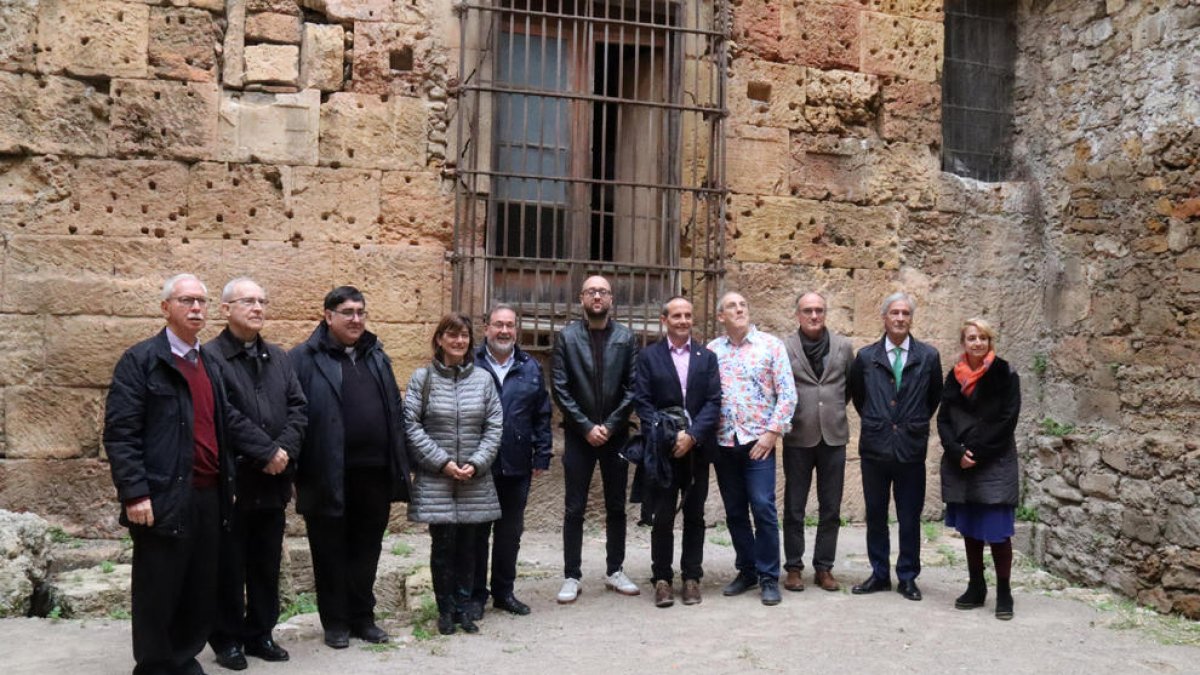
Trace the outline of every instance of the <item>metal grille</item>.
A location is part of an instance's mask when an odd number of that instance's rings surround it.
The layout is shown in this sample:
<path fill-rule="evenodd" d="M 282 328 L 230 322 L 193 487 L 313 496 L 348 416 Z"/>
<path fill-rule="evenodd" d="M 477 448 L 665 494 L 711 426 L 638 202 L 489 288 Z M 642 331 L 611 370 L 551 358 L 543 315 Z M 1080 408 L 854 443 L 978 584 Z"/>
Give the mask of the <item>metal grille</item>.
<path fill-rule="evenodd" d="M 614 317 L 647 338 L 658 335 L 661 304 L 678 293 L 693 301 L 698 336 L 714 335 L 716 297 L 722 277 L 726 191 L 724 170 L 725 68 L 729 11 L 727 0 L 476 0 L 456 4 L 461 30 L 460 71 L 452 93 L 457 104 L 455 156 L 446 169 L 455 178 L 454 301 L 456 308 L 478 317 L 494 302 L 509 302 L 521 311 L 524 347 L 548 348 L 554 333 L 580 314 L 578 294 L 585 277 L 602 273 L 614 285 Z"/>
<path fill-rule="evenodd" d="M 1016 3 L 1011 0 L 948 0 L 945 4 L 945 62 L 943 80 L 943 170 L 985 181 L 998 181 L 1006 178 L 1010 167 L 1012 121 L 1012 93 L 1016 52 Z"/>

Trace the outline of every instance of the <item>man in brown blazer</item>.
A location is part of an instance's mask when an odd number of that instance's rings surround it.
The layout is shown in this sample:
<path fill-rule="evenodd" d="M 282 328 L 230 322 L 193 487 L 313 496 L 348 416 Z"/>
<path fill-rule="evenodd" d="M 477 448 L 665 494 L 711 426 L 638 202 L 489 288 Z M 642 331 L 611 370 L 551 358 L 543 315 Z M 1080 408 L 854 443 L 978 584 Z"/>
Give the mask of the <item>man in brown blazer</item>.
<path fill-rule="evenodd" d="M 846 379 L 853 359 L 852 345 L 846 337 L 830 332 L 825 325 L 827 300 L 819 293 L 810 291 L 801 295 L 797 302 L 798 331 L 785 337 L 784 342 L 794 375 L 798 401 L 793 418 L 791 431 L 784 437 L 783 463 L 785 476 L 784 545 L 786 578 L 783 586 L 790 591 L 804 591 L 803 568 L 805 511 L 814 469 L 816 473 L 819 510 L 817 531 L 812 559 L 815 584 L 828 591 L 838 591 L 840 587 L 832 573 L 840 521 L 840 508 L 843 491 L 846 445 L 850 436 L 845 408 L 850 396 Z"/>

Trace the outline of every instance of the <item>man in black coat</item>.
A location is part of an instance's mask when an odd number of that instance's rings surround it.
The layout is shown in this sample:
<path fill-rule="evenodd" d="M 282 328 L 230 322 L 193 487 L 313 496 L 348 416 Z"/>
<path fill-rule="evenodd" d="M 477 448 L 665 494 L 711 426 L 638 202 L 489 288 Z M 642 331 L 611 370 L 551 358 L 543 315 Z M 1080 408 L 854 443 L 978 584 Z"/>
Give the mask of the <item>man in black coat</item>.
<path fill-rule="evenodd" d="M 655 603 L 659 608 L 674 605 L 673 574 L 674 525 L 678 502 L 682 494 L 683 527 L 680 564 L 683 605 L 693 605 L 701 602 L 700 581 L 703 575 L 704 510 L 709 484 L 709 467 L 716 454 L 716 428 L 720 414 L 721 394 L 720 373 L 716 355 L 692 339 L 693 306 L 686 298 L 676 296 L 664 303 L 660 316 L 667 336 L 638 354 L 635 372 L 635 403 L 644 436 L 652 436 L 649 431 L 662 423 L 663 411 L 674 408 L 686 410 L 687 428 L 677 432 L 670 442 L 670 485 L 660 485 L 647 478 L 655 509 L 651 539 L 652 579 L 655 586 Z"/>
<path fill-rule="evenodd" d="M 922 600 L 915 580 L 920 572 L 920 516 L 924 504 L 926 483 L 925 461 L 928 445 L 930 421 L 940 403 L 943 385 L 940 357 L 937 349 L 912 337 L 910 331 L 915 304 L 906 293 L 898 292 L 887 297 L 880 308 L 886 335 L 880 340 L 861 349 L 852 364 L 849 381 L 852 400 L 861 420 L 859 447 L 867 525 L 867 547 L 873 575 L 851 589 L 854 594 L 867 594 L 891 589 L 888 522 L 889 494 L 894 496 L 899 532 L 899 552 L 896 567 L 899 593 L 911 600 Z"/>
<path fill-rule="evenodd" d="M 626 522 L 625 505 L 628 465 L 618 454 L 626 439 L 633 405 L 633 371 L 638 350 L 633 331 L 609 318 L 614 301 L 611 286 L 603 276 L 593 276 L 584 281 L 580 296 L 585 319 L 567 324 L 555 337 L 552 355 L 552 394 L 562 413 L 565 445 L 563 457 L 565 496 L 563 532 L 564 556 L 564 579 L 556 600 L 561 604 L 575 602 L 580 586 L 583 525 L 589 489 L 596 466 L 600 466 L 606 514 L 606 586 L 624 595 L 637 595 L 641 592 L 622 570 L 625 554 Z"/>
<path fill-rule="evenodd" d="M 515 308 L 499 303 L 489 312 L 485 329 L 485 341 L 474 354 L 475 366 L 492 375 L 503 406 L 503 432 L 498 456 L 491 469 L 502 512 L 500 520 L 477 527 L 474 608 L 480 616 L 488 595 L 488 537 L 494 533 L 491 555 L 491 595 L 494 607 L 519 615 L 529 615 L 530 608 L 514 596 L 517 561 L 524 524 L 524 515 L 532 478 L 548 471 L 552 452 L 550 400 L 540 364 L 517 345 L 519 321 Z"/>
<path fill-rule="evenodd" d="M 218 622 L 209 640 L 221 666 L 236 670 L 247 668 L 246 654 L 270 661 L 287 661 L 289 653 L 273 641 L 272 631 L 279 617 L 279 573 L 285 522 L 284 508 L 291 498 L 293 469 L 307 423 L 304 396 L 285 352 L 278 345 L 266 342 L 261 336 L 268 299 L 264 290 L 250 278 L 240 277 L 229 281 L 222 292 L 220 309 L 228 326 L 203 348 L 209 364 L 221 371 L 231 405 L 254 423 L 252 439 L 233 447 L 237 469 L 236 500 L 229 534 L 223 538 L 218 579 Z"/>
<path fill-rule="evenodd" d="M 372 643 L 388 642 L 389 636 L 375 624 L 373 586 L 392 501 L 408 501 L 410 480 L 403 427 L 403 405 L 389 358 L 375 335 L 366 330 L 367 305 L 361 292 L 350 285 L 332 289 L 324 298 L 324 318 L 308 339 L 288 353 L 307 401 L 308 425 L 297 467 L 297 511 L 304 516 L 311 549 L 318 606 L 326 644 L 335 649 L 347 648 L 351 635 Z"/>
<path fill-rule="evenodd" d="M 211 629 L 215 607 L 219 532 L 232 510 L 234 469 L 226 431 L 236 444 L 250 431 L 248 422 L 228 406 L 220 372 L 201 351 L 198 335 L 206 324 L 207 289 L 193 274 L 177 274 L 163 285 L 161 307 L 167 325 L 160 333 L 127 349 L 116 365 L 106 403 L 103 441 L 121 506 L 120 522 L 129 529 L 134 544 L 131 593 L 134 675 L 204 673 L 195 657 L 202 651 Z"/>

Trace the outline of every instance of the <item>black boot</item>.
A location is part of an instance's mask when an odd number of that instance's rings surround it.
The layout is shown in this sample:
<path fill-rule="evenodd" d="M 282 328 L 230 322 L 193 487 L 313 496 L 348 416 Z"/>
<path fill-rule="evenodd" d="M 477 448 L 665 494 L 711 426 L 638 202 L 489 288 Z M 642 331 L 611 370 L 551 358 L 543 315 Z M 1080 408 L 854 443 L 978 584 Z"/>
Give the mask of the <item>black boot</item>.
<path fill-rule="evenodd" d="M 1002 620 L 1010 620 L 1014 617 L 1013 604 L 1013 600 L 1009 580 L 998 580 L 997 587 L 997 593 L 995 613 L 996 618 Z"/>
<path fill-rule="evenodd" d="M 984 606 L 987 593 L 986 582 L 982 574 L 972 574 L 970 578 L 967 590 L 955 600 L 955 609 L 964 610 L 978 608 Z"/>
<path fill-rule="evenodd" d="M 456 631 L 453 600 L 449 597 L 437 596 L 436 599 L 438 610 L 437 630 L 442 635 L 451 635 Z"/>

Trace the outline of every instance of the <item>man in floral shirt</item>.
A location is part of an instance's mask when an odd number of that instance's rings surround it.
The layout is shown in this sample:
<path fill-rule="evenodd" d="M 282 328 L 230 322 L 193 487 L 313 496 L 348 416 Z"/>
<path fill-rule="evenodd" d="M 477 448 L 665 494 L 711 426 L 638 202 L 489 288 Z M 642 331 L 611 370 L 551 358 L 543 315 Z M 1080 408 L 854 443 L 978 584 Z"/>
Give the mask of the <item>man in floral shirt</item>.
<path fill-rule="evenodd" d="M 780 436 L 789 430 L 797 399 L 790 363 L 783 343 L 776 337 L 758 331 L 750 322 L 747 302 L 741 294 L 730 292 L 722 296 L 717 316 L 727 335 L 710 341 L 708 348 L 718 356 L 722 395 L 721 411 L 717 437 L 719 451 L 715 466 L 719 486 L 736 555 L 737 576 L 722 590 L 725 596 L 739 595 L 759 585 L 763 605 L 777 605 L 781 599 L 778 586 L 780 571 L 780 534 L 775 501 L 776 487 L 775 447 Z"/>

